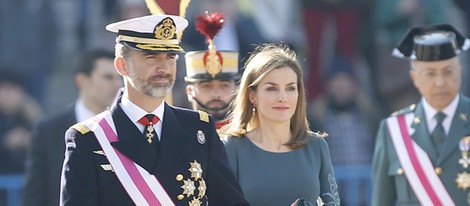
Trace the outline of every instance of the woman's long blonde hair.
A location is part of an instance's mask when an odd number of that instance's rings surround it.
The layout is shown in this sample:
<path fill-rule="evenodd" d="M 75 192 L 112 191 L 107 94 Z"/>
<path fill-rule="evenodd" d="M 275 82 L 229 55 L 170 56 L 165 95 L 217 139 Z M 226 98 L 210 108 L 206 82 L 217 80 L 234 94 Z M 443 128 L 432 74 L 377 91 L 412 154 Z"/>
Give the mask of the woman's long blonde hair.
<path fill-rule="evenodd" d="M 294 149 L 301 147 L 308 142 L 308 137 L 313 134 L 310 130 L 306 115 L 306 98 L 302 70 L 296 54 L 285 45 L 281 44 L 262 44 L 257 47 L 246 62 L 245 67 L 236 96 L 232 102 L 228 117 L 232 121 L 223 127 L 218 131 L 223 135 L 242 137 L 247 132 L 259 127 L 259 120 L 257 115 L 252 113 L 253 107 L 250 101 L 249 96 L 250 91 L 256 91 L 258 84 L 270 71 L 283 67 L 289 67 L 296 73 L 297 77 L 298 99 L 295 111 L 290 121 L 290 128 L 292 135 L 292 139 L 286 144 Z"/>

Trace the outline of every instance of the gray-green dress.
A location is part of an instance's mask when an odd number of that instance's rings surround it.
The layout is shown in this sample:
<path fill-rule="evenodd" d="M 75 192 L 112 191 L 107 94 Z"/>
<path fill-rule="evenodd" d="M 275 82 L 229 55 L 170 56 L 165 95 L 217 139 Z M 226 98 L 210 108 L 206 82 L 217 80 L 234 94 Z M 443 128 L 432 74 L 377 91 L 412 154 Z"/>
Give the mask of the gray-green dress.
<path fill-rule="evenodd" d="M 267 205 L 274 206 L 287 206 L 293 203 L 296 199 L 303 198 L 307 200 L 313 205 L 316 205 L 317 198 L 321 197 L 325 205 L 333 206 L 341 204 L 338 193 L 328 146 L 325 140 L 321 138 L 312 137 L 307 145 L 301 148 L 289 152 L 279 153 L 268 152 L 258 147 L 245 137 L 228 137 L 225 142 L 226 149 L 230 163 L 244 193 L 245 197 L 252 206 L 263 206 Z"/>

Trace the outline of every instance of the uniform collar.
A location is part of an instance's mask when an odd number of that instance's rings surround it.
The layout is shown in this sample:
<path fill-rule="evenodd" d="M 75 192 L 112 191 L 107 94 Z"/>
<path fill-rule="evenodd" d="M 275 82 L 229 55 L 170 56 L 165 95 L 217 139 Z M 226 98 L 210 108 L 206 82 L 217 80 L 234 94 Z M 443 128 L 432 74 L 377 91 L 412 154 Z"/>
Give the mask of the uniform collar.
<path fill-rule="evenodd" d="M 453 117 L 454 117 L 458 104 L 460 97 L 460 95 L 456 95 L 456 96 L 449 105 L 442 110 L 442 112 L 447 115 L 445 119 L 444 118 L 443 125 L 447 135 L 449 132 Z M 424 109 L 429 132 L 431 133 L 432 131 L 435 127 L 437 123 L 437 121 L 434 117 L 438 112 L 440 112 L 435 109 L 426 101 L 424 97 L 422 99 Z"/>
<path fill-rule="evenodd" d="M 122 97 L 121 104 L 120 102 L 121 107 L 125 113 L 130 119 L 132 122 L 137 123 L 139 119 L 148 114 L 148 112 L 147 112 L 132 102 L 124 95 Z M 159 118 L 161 122 L 163 122 L 164 106 L 164 101 L 162 101 L 162 102 L 154 111 L 150 112 L 150 113 L 155 115 Z"/>

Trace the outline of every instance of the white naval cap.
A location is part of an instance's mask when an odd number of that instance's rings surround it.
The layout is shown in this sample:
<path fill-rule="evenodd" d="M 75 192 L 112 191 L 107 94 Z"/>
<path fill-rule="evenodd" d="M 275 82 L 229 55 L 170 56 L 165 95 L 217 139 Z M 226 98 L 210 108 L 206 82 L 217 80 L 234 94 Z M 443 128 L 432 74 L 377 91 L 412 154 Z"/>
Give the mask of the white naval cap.
<path fill-rule="evenodd" d="M 106 26 L 106 30 L 117 33 L 116 42 L 120 42 L 132 48 L 145 51 L 174 52 L 184 52 L 183 48 L 180 45 L 180 40 L 177 34 L 183 32 L 188 25 L 188 21 L 183 17 L 171 15 L 149 15 L 147 16 L 139 17 L 113 23 Z"/>

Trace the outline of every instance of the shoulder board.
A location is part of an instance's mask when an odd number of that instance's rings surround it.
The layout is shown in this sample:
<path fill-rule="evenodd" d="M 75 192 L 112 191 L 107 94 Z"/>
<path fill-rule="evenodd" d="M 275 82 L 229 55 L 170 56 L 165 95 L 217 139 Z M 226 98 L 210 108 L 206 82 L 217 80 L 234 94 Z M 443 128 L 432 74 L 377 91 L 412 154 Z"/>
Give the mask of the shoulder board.
<path fill-rule="evenodd" d="M 208 123 L 209 123 L 209 117 L 207 113 L 203 111 L 198 110 L 199 116 L 201 121 Z"/>
<path fill-rule="evenodd" d="M 413 104 L 409 106 L 400 110 L 396 111 L 391 114 L 391 116 L 395 116 L 407 113 L 414 111 L 415 107 L 416 109 L 416 104 Z"/>
<path fill-rule="evenodd" d="M 83 135 L 84 135 L 89 132 L 92 131 L 84 124 L 78 123 L 74 125 L 71 127 L 75 129 L 79 132 Z"/>

